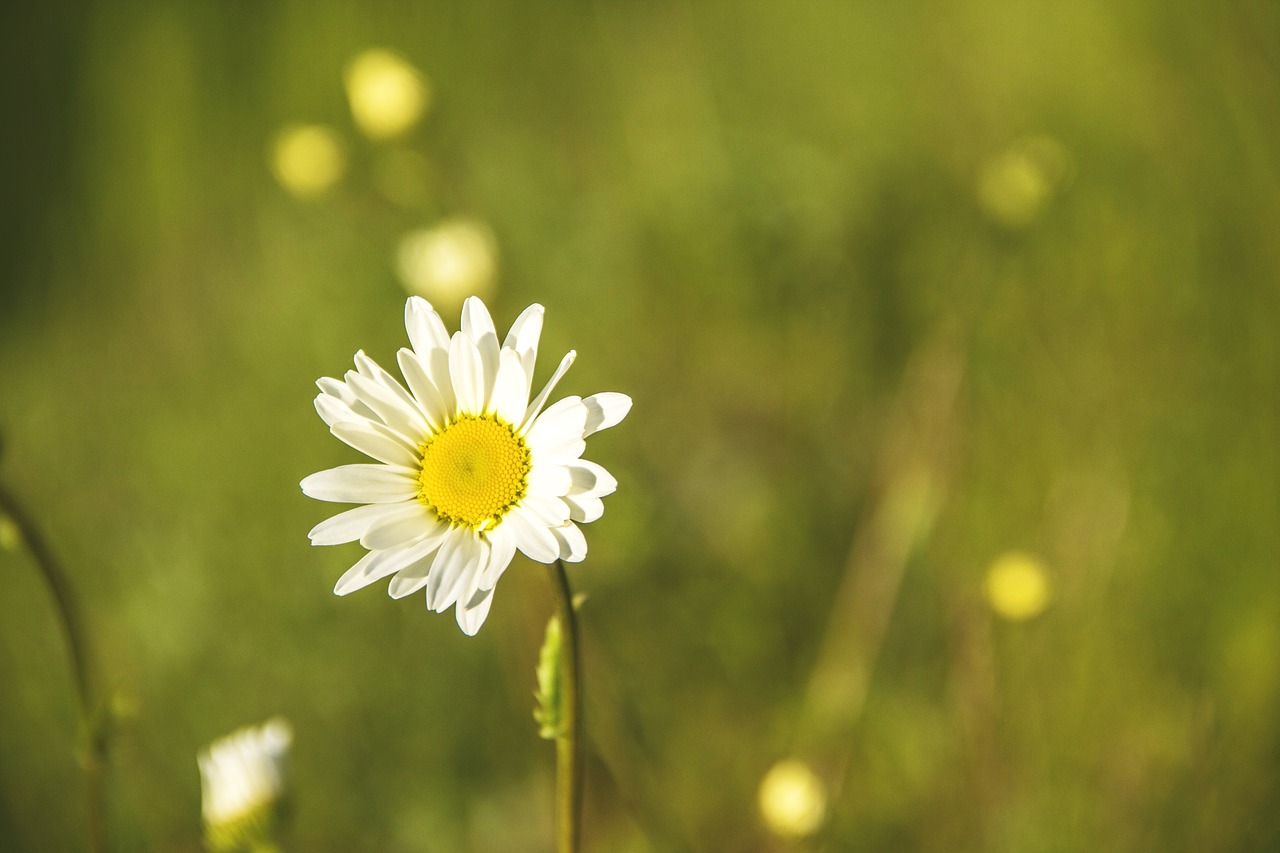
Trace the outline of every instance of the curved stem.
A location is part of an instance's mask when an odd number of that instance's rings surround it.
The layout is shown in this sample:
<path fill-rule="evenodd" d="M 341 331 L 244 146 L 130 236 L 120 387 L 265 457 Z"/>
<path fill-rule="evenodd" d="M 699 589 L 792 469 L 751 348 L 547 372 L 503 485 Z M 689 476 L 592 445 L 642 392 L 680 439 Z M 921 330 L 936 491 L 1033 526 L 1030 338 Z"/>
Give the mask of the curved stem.
<path fill-rule="evenodd" d="M 557 765 L 557 853 L 575 853 L 579 850 L 582 794 L 582 768 L 579 729 L 581 706 L 581 696 L 579 683 L 580 661 L 578 630 L 572 596 L 563 562 L 557 559 L 553 573 L 553 582 L 562 634 L 561 669 L 561 686 L 563 699 L 562 724 L 556 741 Z"/>
<path fill-rule="evenodd" d="M 44 539 L 15 497 L 0 482 L 0 511 L 12 521 L 41 573 L 53 598 L 59 621 L 66 638 L 86 746 L 82 759 L 85 775 L 86 816 L 90 850 L 94 853 L 104 853 L 108 850 L 103 775 L 107 748 L 106 739 L 93 695 L 93 686 L 81 621 L 74 594 L 65 574 Z"/>

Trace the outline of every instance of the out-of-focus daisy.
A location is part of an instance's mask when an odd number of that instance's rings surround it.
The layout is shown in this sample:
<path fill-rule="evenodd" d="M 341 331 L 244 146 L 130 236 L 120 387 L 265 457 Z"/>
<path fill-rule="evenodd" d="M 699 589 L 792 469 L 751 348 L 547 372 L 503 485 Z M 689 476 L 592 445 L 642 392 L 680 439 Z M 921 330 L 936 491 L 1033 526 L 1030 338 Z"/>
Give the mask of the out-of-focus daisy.
<path fill-rule="evenodd" d="M 467 218 L 453 218 L 430 227 L 413 230 L 402 238 L 397 251 L 397 271 L 407 290 L 432 300 L 438 305 L 457 306 L 467 294 L 484 294 L 491 290 L 497 267 L 496 241 L 491 230 L 482 223 Z"/>
<path fill-rule="evenodd" d="M 279 812 L 286 785 L 285 764 L 292 739 L 292 729 L 284 719 L 276 718 L 258 727 L 245 727 L 216 741 L 197 755 L 202 782 L 202 806 L 206 844 L 215 853 L 247 849 L 262 849 L 267 845 Z"/>
<path fill-rule="evenodd" d="M 631 398 L 615 392 L 565 397 L 547 408 L 548 396 L 575 358 L 570 350 L 544 388 L 529 401 L 544 311 L 533 304 L 517 318 L 501 345 L 489 312 L 477 297 L 464 301 L 460 330 L 450 337 L 440 316 L 421 297 L 411 297 L 406 304 L 406 327 L 412 347 L 398 350 L 398 363 L 408 388 L 360 351 L 343 379 L 321 378 L 315 407 L 335 436 L 377 462 L 347 465 L 313 474 L 300 483 L 305 494 L 320 500 L 363 504 L 318 524 L 308 535 L 314 545 L 330 545 L 358 541 L 369 551 L 337 581 L 335 593 L 344 595 L 390 575 L 389 595 L 398 599 L 425 588 L 427 606 L 439 613 L 456 606 L 456 619 L 464 632 L 474 636 L 488 615 L 495 585 L 518 549 L 537 562 L 582 561 L 588 548 L 579 525 L 602 516 L 602 497 L 613 492 L 617 482 L 601 465 L 581 459 L 587 436 L 619 423 L 631 407 Z"/>

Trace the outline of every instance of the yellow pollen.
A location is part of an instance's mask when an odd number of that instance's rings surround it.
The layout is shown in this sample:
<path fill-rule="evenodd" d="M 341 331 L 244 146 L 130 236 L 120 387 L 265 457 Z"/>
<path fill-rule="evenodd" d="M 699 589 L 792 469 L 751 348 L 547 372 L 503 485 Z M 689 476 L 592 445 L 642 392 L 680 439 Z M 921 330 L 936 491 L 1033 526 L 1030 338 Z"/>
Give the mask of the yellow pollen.
<path fill-rule="evenodd" d="M 524 496 L 530 464 L 530 451 L 509 425 L 491 416 L 474 416 L 466 415 L 453 422 L 422 445 L 419 500 L 434 510 L 441 519 L 456 525 L 482 529 L 492 526 Z"/>

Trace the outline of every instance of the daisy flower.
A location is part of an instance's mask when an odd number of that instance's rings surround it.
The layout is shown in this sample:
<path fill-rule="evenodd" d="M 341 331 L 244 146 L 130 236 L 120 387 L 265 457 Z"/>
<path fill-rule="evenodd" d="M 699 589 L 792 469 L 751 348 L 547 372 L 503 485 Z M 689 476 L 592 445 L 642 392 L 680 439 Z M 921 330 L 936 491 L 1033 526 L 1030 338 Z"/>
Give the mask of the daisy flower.
<path fill-rule="evenodd" d="M 396 354 L 404 384 L 360 351 L 343 379 L 321 378 L 315 407 L 336 437 L 377 462 L 345 465 L 311 475 L 300 483 L 304 494 L 323 501 L 362 504 L 319 523 L 308 535 L 315 546 L 357 541 L 369 551 L 338 580 L 334 593 L 342 596 L 390 575 L 389 594 L 398 599 L 424 589 L 428 608 L 441 613 L 454 606 L 458 624 L 467 635 L 475 635 L 488 615 L 496 584 L 518 550 L 537 562 L 581 561 L 588 549 L 580 525 L 603 515 L 602 497 L 613 492 L 617 482 L 601 465 L 582 459 L 586 437 L 620 422 L 632 406 L 630 398 L 618 392 L 566 397 L 547 407 L 547 399 L 576 356 L 567 353 L 544 388 L 529 401 L 544 309 L 533 304 L 517 318 L 501 345 L 488 310 L 476 296 L 463 304 L 460 330 L 450 337 L 441 318 L 424 299 L 414 296 L 406 304 L 406 327 L 411 345 Z"/>
<path fill-rule="evenodd" d="M 202 812 L 205 825 L 207 846 L 214 851 L 236 850 L 269 836 L 286 788 L 285 764 L 292 741 L 292 730 L 287 721 L 276 717 L 261 726 L 243 728 L 214 742 L 197 755 L 202 784 Z"/>

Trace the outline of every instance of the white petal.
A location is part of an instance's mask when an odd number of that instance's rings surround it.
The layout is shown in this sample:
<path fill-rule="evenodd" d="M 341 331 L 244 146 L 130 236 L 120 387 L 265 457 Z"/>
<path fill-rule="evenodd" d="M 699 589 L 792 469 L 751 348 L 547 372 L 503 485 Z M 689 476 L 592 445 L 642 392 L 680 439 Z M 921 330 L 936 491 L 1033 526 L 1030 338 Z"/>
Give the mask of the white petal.
<path fill-rule="evenodd" d="M 490 401 L 489 409 L 501 419 L 512 425 L 518 424 L 522 418 L 528 402 L 528 378 L 517 353 L 510 349 L 503 349 L 500 354 L 500 364 Z"/>
<path fill-rule="evenodd" d="M 486 400 L 484 370 L 480 355 L 474 343 L 464 333 L 458 332 L 452 337 L 449 353 L 449 371 L 457 401 L 458 412 L 469 414 L 479 414 L 483 412 Z"/>
<path fill-rule="evenodd" d="M 364 417 L 376 419 L 376 415 L 370 408 L 360 401 L 355 393 L 343 381 L 329 377 L 321 377 L 316 383 L 322 392 L 343 402 L 356 413 Z"/>
<path fill-rule="evenodd" d="M 461 329 L 475 344 L 481 360 L 485 381 L 484 401 L 487 405 L 493 390 L 499 366 L 499 345 L 494 324 L 487 309 L 478 297 L 470 296 L 464 302 L 461 314 Z"/>
<path fill-rule="evenodd" d="M 456 616 L 458 624 L 462 631 L 469 636 L 474 636 L 483 624 L 487 617 L 493 600 L 493 592 L 491 588 L 486 590 L 478 590 L 466 604 L 459 602 L 456 608 Z"/>
<path fill-rule="evenodd" d="M 467 529 L 454 529 L 445 539 L 433 565 L 426 592 L 427 606 L 437 612 L 443 612 L 455 603 L 463 590 L 472 583 L 475 574 L 483 571 L 483 562 L 487 557 L 487 546 L 477 534 Z"/>
<path fill-rule="evenodd" d="M 557 497 L 548 497 L 532 495 L 527 495 L 520 501 L 520 508 L 531 520 L 535 520 L 549 527 L 561 526 L 569 521 L 569 511 L 563 500 Z"/>
<path fill-rule="evenodd" d="M 514 529 L 504 524 L 499 524 L 496 528 L 487 531 L 485 535 L 490 545 L 490 556 L 484 572 L 479 581 L 479 588 L 484 589 L 494 587 L 513 559 L 517 545 Z"/>
<path fill-rule="evenodd" d="M 316 473 L 304 479 L 300 484 L 303 492 L 310 497 L 320 500 L 349 503 L 395 503 L 414 498 L 417 493 L 416 473 L 410 469 L 393 466 L 366 463 L 341 466 Z"/>
<path fill-rule="evenodd" d="M 456 396 L 450 370 L 450 348 L 446 347 L 433 349 L 426 354 L 418 353 L 419 361 L 439 392 L 446 411 L 450 416 L 457 411 Z"/>
<path fill-rule="evenodd" d="M 464 606 L 478 593 L 482 578 L 487 574 L 487 568 L 492 555 L 491 547 L 486 539 L 480 535 L 476 535 L 470 545 L 472 556 L 466 568 L 459 579 L 455 590 L 450 591 L 448 597 L 441 600 L 441 611 L 451 605 L 443 603 L 450 598 L 454 600 L 450 603 Z"/>
<path fill-rule="evenodd" d="M 370 551 L 370 559 L 366 571 L 381 578 L 396 573 L 430 556 L 435 549 L 440 547 L 440 532 L 431 532 L 415 542 L 399 548 L 389 548 L 384 551 Z"/>
<path fill-rule="evenodd" d="M 331 427 L 335 422 L 364 419 L 353 411 L 350 406 L 339 399 L 326 393 L 316 395 L 314 402 L 317 412 L 325 423 Z"/>
<path fill-rule="evenodd" d="M 581 562 L 587 554 L 587 544 L 584 535 L 576 525 L 571 523 L 562 527 L 554 528 L 550 531 L 556 539 L 560 548 L 559 557 L 566 562 Z"/>
<path fill-rule="evenodd" d="M 357 540 L 364 535 L 371 526 L 383 518 L 396 515 L 405 506 L 417 504 L 417 500 L 401 504 L 369 504 L 356 507 L 333 516 L 317 524 L 308 534 L 311 543 L 316 546 L 341 544 Z"/>
<path fill-rule="evenodd" d="M 411 409 L 418 409 L 418 404 L 414 397 L 407 391 L 395 377 L 371 359 L 361 350 L 356 353 L 354 360 L 359 374 L 373 380 L 388 390 L 405 406 Z"/>
<path fill-rule="evenodd" d="M 596 497 L 602 497 L 613 493 L 617 487 L 617 481 L 608 471 L 598 464 L 587 460 L 579 459 L 566 466 L 572 478 L 572 487 L 568 493 L 575 496 L 582 495 L 590 495 Z"/>
<path fill-rule="evenodd" d="M 529 406 L 525 413 L 524 418 L 518 430 L 522 435 L 538 416 L 555 386 L 576 359 L 576 351 L 571 350 L 564 356 L 552 377 Z"/>
<path fill-rule="evenodd" d="M 335 594 L 344 595 L 398 571 L 424 558 L 440 545 L 440 536 L 427 536 L 407 547 L 377 551 L 371 551 L 341 577 L 335 588 Z"/>
<path fill-rule="evenodd" d="M 515 350 L 520 357 L 526 376 L 527 383 L 531 383 L 534 372 L 539 341 L 543 325 L 544 315 L 544 307 L 536 303 L 526 308 L 512 325 L 502 347 Z M 531 389 L 527 386 L 525 390 L 526 400 Z"/>
<path fill-rule="evenodd" d="M 394 599 L 401 599 L 418 591 L 426 585 L 435 556 L 434 552 L 401 569 L 391 580 L 388 586 L 388 595 Z"/>
<path fill-rule="evenodd" d="M 412 296 L 407 300 L 405 322 L 408 336 L 414 349 L 420 356 L 425 356 L 434 348 L 448 349 L 449 337 L 445 324 L 428 302 L 420 297 Z"/>
<path fill-rule="evenodd" d="M 361 545 L 372 550 L 382 550 L 405 546 L 418 539 L 424 534 L 439 533 L 438 526 L 442 524 L 434 513 L 418 501 L 412 501 L 405 504 L 402 512 L 385 516 L 370 526 L 367 532 L 360 539 Z"/>
<path fill-rule="evenodd" d="M 603 513 L 603 502 L 597 497 L 586 495 L 570 495 L 562 498 L 569 508 L 571 521 L 582 523 L 589 523 L 601 517 Z"/>
<path fill-rule="evenodd" d="M 605 392 L 587 396 L 583 401 L 589 410 L 584 431 L 584 438 L 596 432 L 616 425 L 625 417 L 632 407 L 632 401 L 629 396 L 615 392 Z"/>
<path fill-rule="evenodd" d="M 431 429 L 436 432 L 443 427 L 448 418 L 449 411 L 440 392 L 435 383 L 430 377 L 418 356 L 409 348 L 401 348 L 397 354 L 398 364 Z"/>
<path fill-rule="evenodd" d="M 368 377 L 391 393 L 407 411 L 415 411 L 420 415 L 426 414 L 420 401 L 403 387 L 400 381 L 370 357 L 365 355 L 365 350 L 356 352 L 356 370 L 364 377 Z"/>
<path fill-rule="evenodd" d="M 560 497 L 571 492 L 573 484 L 573 479 L 570 469 L 562 465 L 548 463 L 533 467 L 527 476 L 529 494 L 550 497 Z"/>
<path fill-rule="evenodd" d="M 375 380 L 365 377 L 354 371 L 348 371 L 345 376 L 347 384 L 357 395 L 360 400 L 376 413 L 383 423 L 407 438 L 419 436 L 429 431 L 429 427 L 421 411 L 414 405 L 402 401 L 391 391 Z"/>
<path fill-rule="evenodd" d="M 366 420 L 354 420 L 336 423 L 331 426 L 332 434 L 353 448 L 379 461 L 392 465 L 412 468 L 419 464 L 420 459 L 415 449 L 411 449 L 406 440 L 397 433 L 380 423 Z"/>
<path fill-rule="evenodd" d="M 395 568 L 385 569 L 385 563 L 375 562 L 375 558 L 378 552 L 368 552 L 355 564 L 342 575 L 335 586 L 334 591 L 336 595 L 343 596 L 362 588 L 394 572 Z"/>
<path fill-rule="evenodd" d="M 551 563 L 558 557 L 559 545 L 546 526 L 525 514 L 518 506 L 503 519 L 503 525 L 512 525 L 518 549 L 531 559 L 543 563 Z"/>
<path fill-rule="evenodd" d="M 558 401 L 539 416 L 527 433 L 526 439 L 536 464 L 543 462 L 569 462 L 577 459 L 585 449 L 585 442 L 582 436 L 588 410 L 575 395 Z"/>

